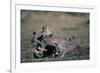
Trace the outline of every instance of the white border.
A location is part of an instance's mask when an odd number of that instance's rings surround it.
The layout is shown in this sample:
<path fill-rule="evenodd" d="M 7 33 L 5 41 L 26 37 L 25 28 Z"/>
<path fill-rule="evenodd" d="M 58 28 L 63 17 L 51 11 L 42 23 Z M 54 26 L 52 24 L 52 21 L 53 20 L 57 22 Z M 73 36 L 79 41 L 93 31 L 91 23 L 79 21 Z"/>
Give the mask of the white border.
<path fill-rule="evenodd" d="M 91 8 L 84 7 L 70 6 L 62 5 L 64 6 L 57 5 L 59 6 L 52 5 L 48 6 L 50 5 L 40 5 L 32 4 L 34 5 L 28 4 L 29 5 L 25 4 L 14 4 L 14 7 L 12 7 L 12 20 L 11 24 L 14 24 L 11 27 L 12 31 L 12 35 L 10 36 L 12 36 L 11 40 L 12 38 L 11 54 L 11 71 L 12 73 L 16 72 L 17 73 L 22 72 L 37 71 L 41 70 L 39 71 L 58 69 L 76 68 L 77 66 L 77 68 L 81 67 L 94 66 L 95 64 L 95 42 L 94 44 L 95 40 L 95 18 L 94 20 L 95 16 L 95 8 L 91 7 Z M 90 43 L 90 60 L 74 61 L 67 61 L 53 62 L 49 62 L 33 63 L 22 63 L 21 65 L 20 60 L 20 17 L 19 19 L 20 15 L 20 9 L 35 10 L 55 11 L 59 11 L 62 12 L 60 11 L 69 12 L 84 12 L 82 13 L 89 12 L 90 14 L 90 40 L 91 40 Z"/>

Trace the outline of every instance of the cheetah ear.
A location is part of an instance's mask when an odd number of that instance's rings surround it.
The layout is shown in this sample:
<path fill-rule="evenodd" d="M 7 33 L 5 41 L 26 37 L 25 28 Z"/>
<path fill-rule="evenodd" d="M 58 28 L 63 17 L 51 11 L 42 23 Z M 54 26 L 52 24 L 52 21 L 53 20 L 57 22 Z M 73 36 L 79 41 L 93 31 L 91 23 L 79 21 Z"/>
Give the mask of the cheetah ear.
<path fill-rule="evenodd" d="M 48 25 L 49 24 L 45 24 L 44 28 L 45 26 L 47 29 Z"/>
<path fill-rule="evenodd" d="M 42 27 L 43 30 L 46 26 L 47 28 L 47 24 L 44 24 Z"/>

